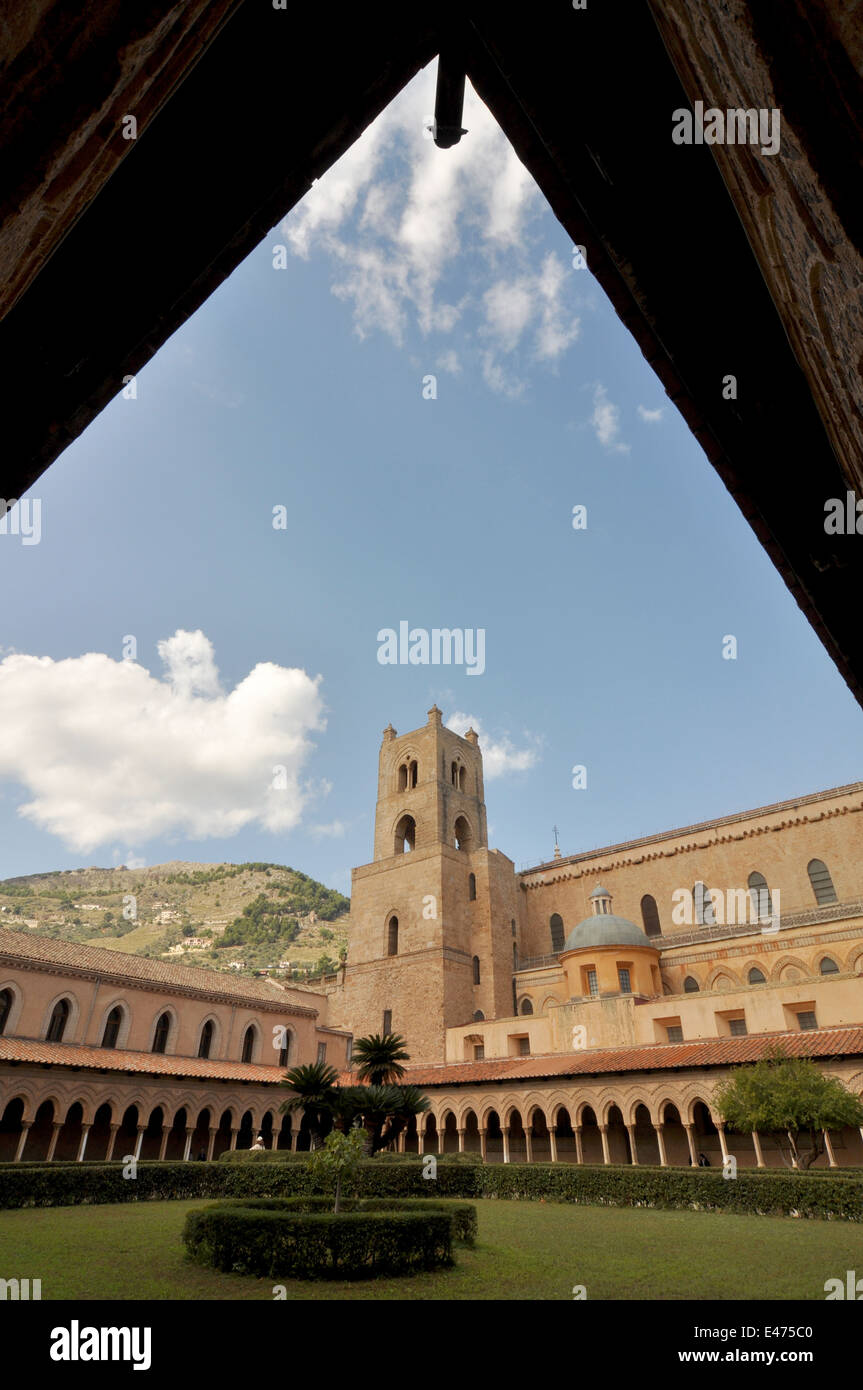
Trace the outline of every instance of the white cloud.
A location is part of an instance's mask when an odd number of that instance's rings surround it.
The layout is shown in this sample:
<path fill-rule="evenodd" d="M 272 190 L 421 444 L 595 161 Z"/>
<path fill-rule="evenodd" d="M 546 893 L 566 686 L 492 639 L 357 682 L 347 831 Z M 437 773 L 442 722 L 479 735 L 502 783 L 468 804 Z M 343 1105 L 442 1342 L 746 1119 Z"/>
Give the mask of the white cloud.
<path fill-rule="evenodd" d="M 608 400 L 606 387 L 598 383 L 594 390 L 594 408 L 590 421 L 598 440 L 605 448 L 620 452 L 629 452 L 629 445 L 619 441 L 618 437 L 620 428 L 618 407 Z"/>
<path fill-rule="evenodd" d="M 5 731 L 0 752 L 0 776 L 23 784 L 30 796 L 18 813 L 84 854 L 113 840 L 138 845 L 159 835 L 185 835 L 195 839 L 231 835 L 252 822 L 271 832 L 284 832 L 297 825 L 311 793 L 300 774 L 313 748 L 309 734 L 325 727 L 319 677 L 312 679 L 303 671 L 261 662 L 227 694 L 221 690 L 212 645 L 202 632 L 179 632 L 157 645 L 167 671 L 161 680 L 138 664 L 94 653 L 59 661 L 20 653 L 0 661 L 0 723 Z"/>
<path fill-rule="evenodd" d="M 648 409 L 639 403 L 637 410 L 640 417 L 643 421 L 651 423 L 657 423 L 662 419 L 664 412 L 662 408 Z"/>
<path fill-rule="evenodd" d="M 483 759 L 484 777 L 489 780 L 515 772 L 528 770 L 536 765 L 539 758 L 539 739 L 530 735 L 533 747 L 516 748 L 507 733 L 496 739 L 486 736 L 479 721 L 472 715 L 456 712 L 446 720 L 446 726 L 462 736 L 472 727 L 478 735 Z"/>
<path fill-rule="evenodd" d="M 348 822 L 335 820 L 329 823 L 313 825 L 310 829 L 310 833 L 317 838 L 325 837 L 328 838 L 343 838 L 347 832 L 349 828 Z"/>
<path fill-rule="evenodd" d="M 439 355 L 436 360 L 436 364 L 438 368 L 451 374 L 457 374 L 461 372 L 461 367 L 458 355 L 454 349 L 450 348 Z"/>
<path fill-rule="evenodd" d="M 422 132 L 434 103 L 435 63 L 417 76 L 290 213 L 281 228 L 286 243 L 296 254 L 307 258 L 313 250 L 324 250 L 334 265 L 333 293 L 351 305 L 356 333 L 361 337 L 380 329 L 401 345 L 414 325 L 422 335 L 449 333 L 461 324 L 465 342 L 472 336 L 465 317 L 480 312 L 478 360 L 490 388 L 512 395 L 520 395 L 524 385 L 500 365 L 498 356 L 515 352 L 529 331 L 532 335 L 531 361 L 553 363 L 578 336 L 578 320 L 566 303 L 571 280 L 559 258 L 549 252 L 536 270 L 528 224 L 543 207 L 540 192 L 485 106 L 467 84 L 463 123 L 469 132 L 453 149 L 441 151 Z M 472 289 L 454 292 L 446 279 L 457 266 Z"/>

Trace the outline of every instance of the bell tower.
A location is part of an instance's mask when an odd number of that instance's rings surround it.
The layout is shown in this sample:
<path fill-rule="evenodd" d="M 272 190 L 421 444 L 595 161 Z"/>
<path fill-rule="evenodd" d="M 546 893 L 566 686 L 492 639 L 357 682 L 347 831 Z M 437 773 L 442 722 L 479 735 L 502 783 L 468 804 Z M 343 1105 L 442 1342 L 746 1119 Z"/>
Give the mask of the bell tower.
<path fill-rule="evenodd" d="M 426 725 L 400 737 L 390 724 L 384 732 L 379 756 L 373 861 L 353 871 L 351 925 L 344 988 L 338 1007 L 341 1023 L 358 1035 L 392 1030 L 405 1036 L 413 1063 L 444 1062 L 446 1029 L 482 1018 L 509 1016 L 512 1010 L 512 925 L 518 913 L 514 865 L 505 855 L 489 850 L 479 736 L 471 728 L 463 738 L 444 726 L 441 711 L 433 705 Z"/>

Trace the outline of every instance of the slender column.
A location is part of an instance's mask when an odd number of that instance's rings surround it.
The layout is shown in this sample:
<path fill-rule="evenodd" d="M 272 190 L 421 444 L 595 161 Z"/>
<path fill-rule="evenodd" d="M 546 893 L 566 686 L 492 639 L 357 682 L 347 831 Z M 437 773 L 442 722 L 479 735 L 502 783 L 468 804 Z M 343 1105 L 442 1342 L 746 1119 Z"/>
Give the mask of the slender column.
<path fill-rule="evenodd" d="M 109 1127 L 109 1141 L 106 1156 L 106 1162 L 112 1160 L 117 1134 L 120 1128 L 120 1123 L 112 1122 Z M 49 1157 L 52 1157 L 55 1140 L 52 1140 L 52 1146 Z"/>
<path fill-rule="evenodd" d="M 168 1141 L 172 1127 L 163 1123 L 162 1128 L 162 1133 L 159 1152 L 158 1156 L 159 1160 L 164 1160 Z"/>
<path fill-rule="evenodd" d="M 207 1152 L 207 1161 L 209 1162 L 213 1160 L 214 1145 L 218 1131 L 218 1127 L 209 1126 L 209 1140 Z"/>
<path fill-rule="evenodd" d="M 407 1132 L 406 1128 L 400 1131 L 397 1141 L 397 1151 L 400 1153 L 406 1153 L 406 1142 Z"/>
<path fill-rule="evenodd" d="M 729 1156 L 726 1144 L 725 1137 L 724 1124 L 720 1122 L 717 1126 L 723 1163 L 724 1166 Z"/>
<path fill-rule="evenodd" d="M 487 1161 L 487 1128 L 483 1127 L 479 1127 L 480 1147 L 481 1155 L 483 1162 Z"/>
<path fill-rule="evenodd" d="M 458 1153 L 465 1153 L 465 1128 L 460 1128 L 457 1130 L 458 1138 Z"/>
<path fill-rule="evenodd" d="M 509 1146 L 510 1130 L 510 1126 L 502 1126 L 503 1148 L 503 1163 L 510 1163 L 510 1150 Z"/>
<path fill-rule="evenodd" d="M 299 1127 L 292 1127 L 291 1134 L 291 1152 L 297 1152 L 297 1146 L 299 1134 Z"/>
<path fill-rule="evenodd" d="M 660 1165 L 663 1167 L 668 1166 L 668 1162 L 666 1152 L 664 1138 L 664 1125 L 660 1123 L 654 1123 L 654 1128 L 656 1133 L 660 1157 Z"/>
<path fill-rule="evenodd" d="M 826 1129 L 823 1132 L 825 1144 L 825 1148 L 827 1153 L 829 1166 L 832 1168 L 838 1167 L 829 1133 Z"/>
<path fill-rule="evenodd" d="M 420 1155 L 424 1155 L 425 1137 L 425 1128 L 418 1128 L 418 1152 Z"/>
<path fill-rule="evenodd" d="M 230 1151 L 234 1151 L 236 1148 L 238 1133 L 238 1128 L 231 1127 L 231 1132 Z"/>
<path fill-rule="evenodd" d="M 577 1164 L 583 1164 L 582 1129 L 582 1125 L 574 1125 L 574 1130 Z"/>
<path fill-rule="evenodd" d="M 46 1163 L 54 1163 L 54 1151 L 57 1147 L 57 1141 L 60 1136 L 60 1130 L 63 1129 L 63 1120 L 54 1120 L 53 1127 L 53 1132 L 47 1153 Z"/>
<path fill-rule="evenodd" d="M 630 1143 L 631 1155 L 632 1164 L 637 1166 L 639 1163 L 636 1140 L 635 1127 L 633 1124 L 628 1124 L 626 1128 Z"/>
<path fill-rule="evenodd" d="M 530 1126 L 524 1129 L 526 1152 L 526 1159 L 527 1163 L 533 1163 L 532 1136 L 532 1132 Z"/>
<path fill-rule="evenodd" d="M 558 1162 L 557 1145 L 557 1131 L 556 1126 L 549 1126 L 549 1132 L 550 1144 L 551 1162 Z"/>
<path fill-rule="evenodd" d="M 753 1131 L 752 1136 L 756 1159 L 756 1163 L 757 1167 L 762 1168 L 766 1166 L 764 1160 L 760 1142 L 760 1138 L 757 1131 Z"/>
<path fill-rule="evenodd" d="M 190 1127 L 186 1126 L 186 1139 L 183 1157 L 183 1161 L 188 1161 L 190 1156 L 190 1152 L 192 1140 L 194 1133 L 194 1126 Z"/>
<path fill-rule="evenodd" d="M 445 1133 L 447 1132 L 442 1128 L 438 1130 L 437 1139 L 437 1151 L 439 1155 L 444 1154 Z"/>
<path fill-rule="evenodd" d="M 271 1133 L 271 1150 L 277 1150 L 280 1138 L 281 1131 L 277 1121 L 274 1125 L 274 1127 Z"/>
<path fill-rule="evenodd" d="M 85 1154 L 91 1123 L 82 1124 L 82 1132 L 78 1152 L 75 1161 L 82 1162 Z"/>
<path fill-rule="evenodd" d="M 611 1163 L 608 1139 L 608 1125 L 599 1126 L 601 1138 L 603 1154 L 603 1161 L 606 1166 Z"/>
<path fill-rule="evenodd" d="M 16 1151 L 14 1161 L 16 1162 L 20 1161 L 22 1156 L 29 1133 L 31 1127 L 32 1121 L 22 1121 L 22 1130 Z"/>
<path fill-rule="evenodd" d="M 685 1123 L 684 1128 L 686 1133 L 692 1166 L 697 1166 L 698 1162 L 694 1139 L 694 1126 L 690 1123 Z"/>
<path fill-rule="evenodd" d="M 134 1153 L 135 1160 L 139 1159 L 142 1145 L 142 1142 L 146 1126 L 139 1124 L 136 1129 L 136 1145 Z"/>

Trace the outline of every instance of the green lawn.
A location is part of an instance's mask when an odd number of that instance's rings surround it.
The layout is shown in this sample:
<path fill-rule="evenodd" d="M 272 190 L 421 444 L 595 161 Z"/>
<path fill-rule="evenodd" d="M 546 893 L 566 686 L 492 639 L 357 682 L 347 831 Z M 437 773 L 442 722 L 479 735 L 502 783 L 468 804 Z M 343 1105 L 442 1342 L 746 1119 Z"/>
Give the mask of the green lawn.
<path fill-rule="evenodd" d="M 863 1267 L 863 1228 L 859 1224 L 705 1213 L 581 1207 L 561 1204 L 478 1200 L 479 1240 L 475 1250 L 457 1249 L 455 1269 L 405 1278 L 354 1283 L 287 1283 L 288 1299 L 572 1300 L 574 1285 L 585 1285 L 588 1299 L 824 1299 L 824 1281 Z M 272 1299 L 272 1282 L 211 1271 L 186 1262 L 180 1236 L 186 1211 L 203 1203 L 194 1201 L 0 1211 L 0 1246 L 4 1276 L 42 1278 L 42 1300 L 61 1299 Z"/>

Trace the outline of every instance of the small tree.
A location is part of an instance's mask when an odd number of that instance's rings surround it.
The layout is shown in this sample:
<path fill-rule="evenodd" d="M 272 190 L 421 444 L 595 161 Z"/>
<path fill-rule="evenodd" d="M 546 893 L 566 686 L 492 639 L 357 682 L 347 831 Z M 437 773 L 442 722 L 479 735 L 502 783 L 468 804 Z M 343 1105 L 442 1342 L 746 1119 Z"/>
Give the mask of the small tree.
<path fill-rule="evenodd" d="M 352 1057 L 353 1062 L 358 1063 L 357 1071 L 358 1079 L 373 1086 L 380 1086 L 399 1082 L 406 1069 L 400 1063 L 409 1060 L 409 1055 L 405 1049 L 405 1040 L 401 1035 L 390 1033 L 382 1035 L 370 1035 L 355 1040 Z"/>
<path fill-rule="evenodd" d="M 345 1132 L 334 1130 L 326 1137 L 323 1148 L 316 1151 L 309 1158 L 309 1167 L 313 1176 L 318 1179 L 328 1188 L 334 1190 L 334 1214 L 339 1214 L 343 1184 L 355 1185 L 359 1163 L 364 1158 L 367 1136 L 365 1130 L 359 1127 L 352 1127 Z"/>
<path fill-rule="evenodd" d="M 291 1089 L 294 1094 L 280 1106 L 280 1113 L 292 1113 L 300 1109 L 304 1111 L 308 1121 L 312 1148 L 316 1146 L 328 1124 L 332 1124 L 332 1117 L 338 1091 L 338 1074 L 335 1068 L 324 1063 L 314 1063 L 297 1066 L 288 1071 L 280 1084 Z"/>
<path fill-rule="evenodd" d="M 737 1068 L 715 1093 L 713 1103 L 725 1122 L 735 1131 L 765 1133 L 775 1138 L 784 1162 L 795 1169 L 807 1170 L 824 1150 L 823 1132 L 863 1124 L 863 1104 L 838 1078 L 827 1076 L 809 1059 L 789 1058 L 778 1048 L 754 1065 Z M 800 1147 L 801 1135 L 808 1135 L 809 1147 Z"/>

